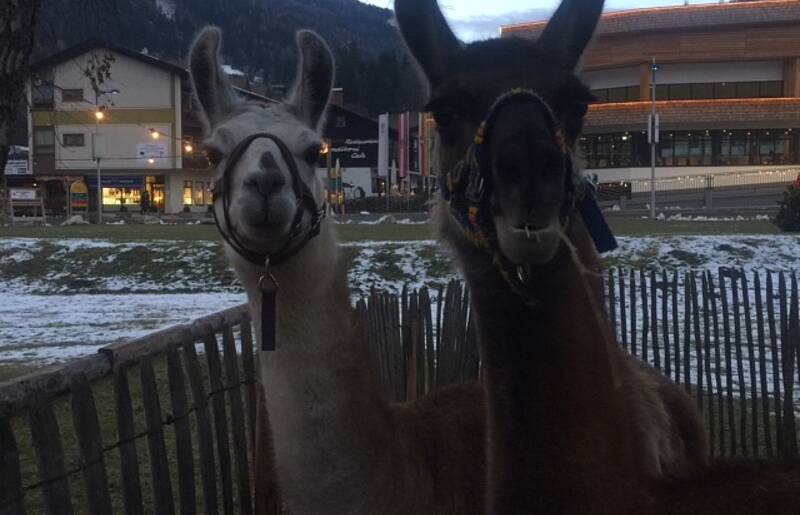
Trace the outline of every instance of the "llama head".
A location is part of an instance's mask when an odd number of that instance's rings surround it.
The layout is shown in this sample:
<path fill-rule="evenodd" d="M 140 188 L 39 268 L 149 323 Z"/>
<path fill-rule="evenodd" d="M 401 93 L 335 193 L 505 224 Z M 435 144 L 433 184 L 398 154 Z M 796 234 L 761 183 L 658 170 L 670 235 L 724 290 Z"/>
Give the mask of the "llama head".
<path fill-rule="evenodd" d="M 573 179 L 570 167 L 562 166 L 565 151 L 574 148 L 591 95 L 575 74 L 576 67 L 593 34 L 602 10 L 603 0 L 563 0 L 537 41 L 515 38 L 494 39 L 462 45 L 449 28 L 435 0 L 395 0 L 397 21 L 407 45 L 430 84 L 430 98 L 426 109 L 432 112 L 437 125 L 439 175 L 453 170 L 473 143 L 479 127 L 498 98 L 509 91 L 525 90 L 534 92 L 543 102 L 514 102 L 499 104 L 485 133 L 483 174 L 490 182 L 488 206 L 501 252 L 515 265 L 535 265 L 550 262 L 560 246 L 561 216 Z M 553 121 L 561 133 L 554 130 Z"/>
<path fill-rule="evenodd" d="M 321 148 L 320 128 L 330 95 L 334 71 L 333 59 L 325 42 L 312 31 L 298 31 L 296 39 L 300 55 L 293 93 L 284 104 L 273 104 L 245 101 L 238 97 L 220 66 L 221 32 L 211 26 L 203 30 L 196 39 L 190 51 L 190 71 L 195 94 L 200 105 L 206 136 L 203 145 L 219 177 L 225 172 L 227 158 L 240 142 L 254 133 L 269 132 L 285 143 L 289 152 L 283 153 L 275 141 L 265 138 L 254 139 L 246 148 L 229 174 L 226 190 L 228 197 L 230 229 L 236 233 L 248 249 L 263 254 L 270 254 L 284 248 L 293 226 L 298 209 L 303 209 L 297 198 L 287 159 L 293 160 L 301 180 L 307 185 L 317 205 L 322 203 L 322 185 L 315 172 Z M 305 213 L 301 222 L 304 226 L 310 223 L 312 213 Z M 222 217 L 220 202 L 215 202 L 216 216 Z"/>

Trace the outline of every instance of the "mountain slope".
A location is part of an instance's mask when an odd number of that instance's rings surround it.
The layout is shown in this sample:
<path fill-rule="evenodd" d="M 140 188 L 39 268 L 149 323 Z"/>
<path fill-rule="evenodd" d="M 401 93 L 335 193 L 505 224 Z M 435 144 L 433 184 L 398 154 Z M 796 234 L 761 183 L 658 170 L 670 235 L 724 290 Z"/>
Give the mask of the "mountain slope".
<path fill-rule="evenodd" d="M 243 71 L 250 77 L 262 76 L 267 83 L 286 84 L 293 78 L 296 62 L 294 34 L 299 28 L 309 28 L 318 32 L 329 42 L 337 62 L 337 86 L 344 88 L 346 101 L 373 113 L 417 106 L 421 89 L 397 31 L 389 25 L 392 11 L 350 0 L 178 0 L 97 0 L 98 9 L 77 11 L 70 0 L 49 0 L 43 7 L 35 59 L 95 36 L 137 50 L 146 49 L 152 55 L 171 60 L 183 61 L 194 36 L 199 29 L 210 24 L 220 26 L 225 33 L 223 52 L 226 62 Z"/>

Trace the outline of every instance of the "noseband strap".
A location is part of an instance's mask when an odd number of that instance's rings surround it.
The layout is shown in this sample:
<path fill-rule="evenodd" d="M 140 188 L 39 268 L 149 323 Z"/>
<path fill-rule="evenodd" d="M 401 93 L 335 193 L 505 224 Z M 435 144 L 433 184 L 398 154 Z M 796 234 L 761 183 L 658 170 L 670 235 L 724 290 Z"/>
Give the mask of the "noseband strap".
<path fill-rule="evenodd" d="M 221 177 L 216 180 L 213 187 L 214 217 L 217 226 L 225 241 L 242 257 L 252 263 L 263 266 L 266 264 L 270 266 L 281 263 L 301 250 L 308 241 L 319 234 L 321 222 L 327 211 L 327 205 L 324 201 L 318 206 L 312 192 L 301 176 L 292 153 L 284 141 L 274 134 L 267 132 L 253 133 L 240 141 L 224 162 L 224 168 Z M 230 183 L 233 170 L 252 142 L 261 138 L 270 140 L 276 144 L 284 161 L 289 169 L 296 200 L 296 210 L 290 231 L 285 238 L 283 246 L 278 251 L 268 254 L 250 249 L 244 244 L 241 236 L 236 230 L 230 219 L 230 198 L 231 188 Z M 303 232 L 302 222 L 305 211 L 310 213 L 311 217 L 308 228 L 300 241 L 295 241 Z M 221 202 L 222 221 L 218 214 L 217 201 Z"/>
<path fill-rule="evenodd" d="M 462 227 L 466 235 L 475 246 L 493 255 L 493 260 L 511 288 L 529 304 L 537 303 L 526 286 L 528 272 L 525 267 L 515 265 L 501 252 L 489 201 L 492 187 L 491 172 L 491 158 L 488 144 L 500 109 L 512 104 L 535 104 L 544 114 L 548 130 L 561 154 L 561 169 L 564 174 L 564 197 L 560 210 L 561 225 L 565 230 L 569 226 L 572 214 L 577 208 L 584 219 L 591 218 L 587 223 L 598 250 L 602 252 L 616 248 L 616 243 L 595 201 L 592 188 L 585 188 L 582 182 L 576 182 L 576 176 L 571 148 L 567 145 L 564 132 L 559 121 L 550 105 L 535 91 L 517 88 L 500 95 L 493 103 L 477 130 L 472 143 L 467 150 L 465 157 L 451 170 L 446 173 L 443 194 L 449 205 L 452 214 Z"/>

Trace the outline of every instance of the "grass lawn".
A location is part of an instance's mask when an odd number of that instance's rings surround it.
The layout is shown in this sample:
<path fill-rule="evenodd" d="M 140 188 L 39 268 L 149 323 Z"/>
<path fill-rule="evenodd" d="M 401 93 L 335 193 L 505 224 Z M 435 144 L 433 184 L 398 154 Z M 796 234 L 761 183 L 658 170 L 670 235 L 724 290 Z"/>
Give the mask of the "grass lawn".
<path fill-rule="evenodd" d="M 98 238 L 116 241 L 155 240 L 176 240 L 181 241 L 218 240 L 219 236 L 215 225 L 136 225 L 105 225 L 101 227 L 91 225 L 60 227 L 8 227 L 0 228 L 0 238 L 15 237 L 48 238 Z M 623 236 L 693 235 L 752 234 L 775 234 L 780 232 L 770 221 L 677 222 L 655 221 L 617 217 L 609 217 L 609 222 L 616 235 Z M 408 225 L 400 224 L 384 225 L 348 224 L 336 226 L 341 241 L 346 242 L 377 240 L 389 241 L 429 239 L 434 238 L 429 224 Z"/>

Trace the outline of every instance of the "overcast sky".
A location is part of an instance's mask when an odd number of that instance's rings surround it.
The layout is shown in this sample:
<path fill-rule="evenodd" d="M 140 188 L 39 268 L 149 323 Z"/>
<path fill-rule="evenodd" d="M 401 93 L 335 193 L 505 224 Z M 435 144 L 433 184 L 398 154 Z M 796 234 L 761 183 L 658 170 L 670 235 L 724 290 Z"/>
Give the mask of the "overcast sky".
<path fill-rule="evenodd" d="M 506 24 L 547 19 L 557 6 L 560 0 L 438 0 L 451 25 L 461 39 L 468 40 L 480 39 L 497 36 L 499 25 Z M 665 5 L 682 5 L 684 0 L 606 0 L 605 11 Z M 385 8 L 392 8 L 395 0 L 361 0 Z M 690 3 L 708 3 L 708 0 L 690 0 Z"/>

